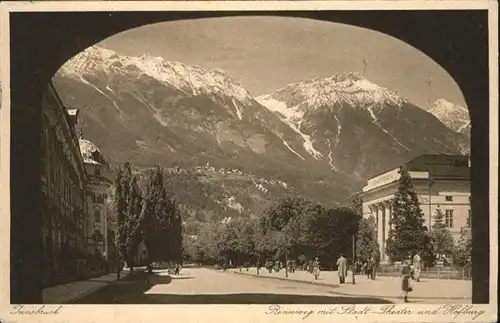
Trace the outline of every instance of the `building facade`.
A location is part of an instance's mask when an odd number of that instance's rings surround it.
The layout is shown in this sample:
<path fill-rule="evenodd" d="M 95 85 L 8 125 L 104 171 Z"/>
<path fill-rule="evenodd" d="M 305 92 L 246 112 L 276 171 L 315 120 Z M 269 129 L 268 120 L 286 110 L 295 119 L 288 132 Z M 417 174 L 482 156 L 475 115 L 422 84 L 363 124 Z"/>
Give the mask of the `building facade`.
<path fill-rule="evenodd" d="M 114 236 L 116 228 L 116 221 L 113 212 L 112 201 L 111 197 L 113 193 L 113 182 L 114 176 L 108 161 L 95 144 L 90 141 L 83 138 L 83 133 L 80 132 L 79 146 L 83 157 L 85 168 L 89 178 L 86 190 L 86 205 L 88 210 L 88 214 L 84 224 L 84 236 L 86 240 L 86 244 L 87 252 L 97 258 L 101 259 L 114 261 L 116 258 L 116 251 L 114 247 Z"/>
<path fill-rule="evenodd" d="M 422 155 L 410 161 L 405 164 L 417 192 L 425 222 L 425 226 L 430 230 L 434 220 L 434 215 L 437 209 L 441 209 L 444 216 L 443 221 L 452 234 L 456 241 L 459 237 L 461 228 L 465 226 L 470 212 L 470 164 L 469 157 L 457 155 Z M 385 251 L 390 228 L 391 208 L 391 203 L 398 188 L 400 175 L 400 166 L 368 180 L 367 185 L 363 187 L 361 196 L 363 201 L 363 217 L 373 216 L 376 221 L 376 228 L 381 257 L 381 262 L 387 262 L 388 258 Z"/>
<path fill-rule="evenodd" d="M 41 189 L 42 201 L 42 217 L 43 225 L 42 229 L 44 258 L 44 285 L 50 285 L 60 283 L 73 278 L 79 275 L 79 260 L 83 257 L 85 245 L 83 226 L 86 212 L 84 202 L 87 177 L 79 147 L 78 140 L 75 129 L 77 115 L 71 116 L 63 105 L 51 83 L 42 101 L 42 118 L 41 159 L 42 185 Z"/>

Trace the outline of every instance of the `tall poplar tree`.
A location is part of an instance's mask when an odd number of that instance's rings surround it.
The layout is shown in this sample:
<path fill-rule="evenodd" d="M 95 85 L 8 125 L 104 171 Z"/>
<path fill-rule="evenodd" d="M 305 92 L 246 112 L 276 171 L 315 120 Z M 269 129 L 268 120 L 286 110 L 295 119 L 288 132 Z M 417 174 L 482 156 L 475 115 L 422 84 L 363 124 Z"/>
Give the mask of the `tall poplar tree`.
<path fill-rule="evenodd" d="M 119 168 L 117 174 L 115 181 L 115 212 L 117 219 L 117 227 L 115 239 L 119 260 L 125 260 L 133 273 L 134 263 L 138 245 L 140 242 L 141 219 L 140 221 L 141 200 L 141 196 L 136 177 L 133 176 L 130 164 L 126 162 L 123 168 Z"/>
<path fill-rule="evenodd" d="M 424 252 L 423 247 L 426 242 L 426 231 L 424 227 L 424 219 L 423 215 L 415 188 L 411 180 L 408 170 L 403 166 L 400 170 L 401 178 L 400 176 L 398 189 L 392 202 L 392 217 L 390 221 L 391 227 L 388 238 L 386 251 L 392 261 L 397 261 L 407 259 L 416 253 Z"/>
<path fill-rule="evenodd" d="M 162 168 L 158 166 L 149 172 L 144 192 L 141 215 L 145 245 L 148 253 L 149 261 L 179 261 L 182 257 L 182 221 L 175 197 L 164 189 L 163 175 L 164 176 Z"/>

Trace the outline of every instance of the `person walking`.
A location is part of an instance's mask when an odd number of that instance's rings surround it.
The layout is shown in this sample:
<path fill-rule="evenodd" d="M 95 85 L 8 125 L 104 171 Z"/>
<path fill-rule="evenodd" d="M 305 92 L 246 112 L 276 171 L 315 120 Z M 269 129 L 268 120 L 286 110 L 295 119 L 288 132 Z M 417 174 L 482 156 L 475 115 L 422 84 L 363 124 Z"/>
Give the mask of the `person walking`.
<path fill-rule="evenodd" d="M 402 290 L 404 294 L 404 302 L 407 303 L 408 301 L 408 293 L 412 291 L 413 290 L 411 284 L 411 276 L 410 261 L 406 259 L 402 268 Z"/>
<path fill-rule="evenodd" d="M 369 260 L 365 261 L 365 262 L 363 266 L 364 268 L 364 273 L 367 277 L 369 280 L 371 277 L 371 272 Z"/>
<path fill-rule="evenodd" d="M 419 254 L 417 253 L 416 253 L 413 258 L 413 259 L 414 279 L 418 282 L 419 282 L 421 269 L 422 269 L 422 260 Z"/>
<path fill-rule="evenodd" d="M 374 257 L 372 256 L 369 261 L 369 270 L 370 278 L 371 280 L 375 280 L 376 276 L 376 262 Z"/>
<path fill-rule="evenodd" d="M 347 275 L 347 259 L 343 257 L 343 255 L 342 253 L 337 261 L 338 271 L 338 275 L 340 284 L 345 284 L 345 278 Z"/>
<path fill-rule="evenodd" d="M 320 273 L 320 266 L 319 259 L 320 258 L 316 257 L 313 263 L 312 267 L 313 267 L 312 271 L 314 275 L 316 281 L 319 277 Z"/>

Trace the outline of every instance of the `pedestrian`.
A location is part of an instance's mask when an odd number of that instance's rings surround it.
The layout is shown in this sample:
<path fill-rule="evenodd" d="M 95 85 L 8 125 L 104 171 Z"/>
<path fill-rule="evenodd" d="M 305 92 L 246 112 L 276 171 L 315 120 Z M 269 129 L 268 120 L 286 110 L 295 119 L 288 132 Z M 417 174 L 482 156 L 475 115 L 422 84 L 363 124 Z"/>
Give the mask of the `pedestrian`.
<path fill-rule="evenodd" d="M 319 258 L 317 257 L 315 257 L 315 259 L 312 266 L 313 266 L 313 273 L 316 281 L 319 277 L 320 273 L 320 265 Z"/>
<path fill-rule="evenodd" d="M 345 284 L 345 278 L 347 275 L 347 259 L 343 257 L 343 255 L 342 253 L 337 261 L 338 271 L 338 275 L 340 283 L 341 284 Z"/>
<path fill-rule="evenodd" d="M 419 282 L 421 269 L 422 269 L 422 260 L 419 254 L 420 253 L 416 253 L 413 258 L 414 275 L 414 279 L 418 282 Z"/>
<path fill-rule="evenodd" d="M 410 276 L 411 276 L 410 261 L 406 259 L 402 268 L 402 290 L 404 294 L 404 302 L 407 303 L 408 301 L 408 293 L 412 291 L 411 281 Z"/>
<path fill-rule="evenodd" d="M 372 256 L 369 261 L 370 273 L 370 278 L 371 280 L 375 280 L 376 276 L 376 262 L 374 257 Z"/>
<path fill-rule="evenodd" d="M 272 261 L 268 259 L 266 263 L 266 266 L 270 275 L 272 272 L 273 266 Z"/>
<path fill-rule="evenodd" d="M 366 262 L 365 260 L 364 267 L 364 273 L 367 277 L 369 280 L 371 277 L 371 271 L 368 259 Z"/>

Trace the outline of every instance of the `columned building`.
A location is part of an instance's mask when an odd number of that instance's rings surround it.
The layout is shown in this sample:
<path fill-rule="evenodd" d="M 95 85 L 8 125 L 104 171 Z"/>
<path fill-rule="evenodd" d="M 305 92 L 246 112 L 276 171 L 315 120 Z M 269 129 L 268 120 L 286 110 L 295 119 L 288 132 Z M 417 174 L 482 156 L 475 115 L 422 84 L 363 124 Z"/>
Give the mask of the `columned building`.
<path fill-rule="evenodd" d="M 417 192 L 425 222 L 424 224 L 430 231 L 434 220 L 434 215 L 437 209 L 441 209 L 444 216 L 443 221 L 452 234 L 456 241 L 459 237 L 461 228 L 465 226 L 470 212 L 470 166 L 469 157 L 458 155 L 422 155 L 410 161 L 405 164 Z M 391 203 L 398 188 L 400 175 L 400 166 L 368 180 L 367 185 L 363 187 L 361 197 L 363 201 L 363 214 L 365 218 L 373 216 L 376 222 L 376 228 L 382 263 L 389 259 L 385 253 L 390 227 L 390 221 L 392 214 Z"/>
<path fill-rule="evenodd" d="M 87 252 L 99 258 L 107 260 L 115 260 L 116 256 L 114 246 L 114 235 L 116 226 L 116 222 L 113 213 L 112 201 L 111 197 L 113 193 L 113 173 L 107 160 L 95 144 L 90 141 L 83 138 L 83 133 L 80 131 L 79 145 L 89 179 L 86 192 L 86 202 L 88 211 L 88 215 L 85 220 L 84 229 L 84 235 L 86 239 Z"/>
<path fill-rule="evenodd" d="M 87 177 L 79 147 L 78 140 L 74 126 L 77 121 L 77 114 L 70 115 L 62 103 L 54 87 L 51 83 L 43 98 L 41 118 L 42 127 L 41 144 L 41 178 L 43 257 L 44 261 L 43 276 L 43 282 L 45 286 L 64 282 L 73 279 L 79 275 L 78 262 L 84 255 L 85 241 L 83 233 L 83 224 L 85 216 L 84 202 Z"/>

